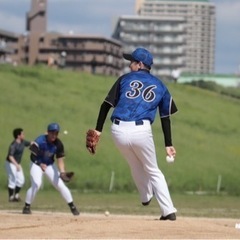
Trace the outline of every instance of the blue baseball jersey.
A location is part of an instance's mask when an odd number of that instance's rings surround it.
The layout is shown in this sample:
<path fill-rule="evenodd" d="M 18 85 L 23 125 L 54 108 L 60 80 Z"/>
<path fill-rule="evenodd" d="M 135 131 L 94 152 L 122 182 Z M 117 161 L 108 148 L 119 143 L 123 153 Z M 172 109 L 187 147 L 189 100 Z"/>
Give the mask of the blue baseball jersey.
<path fill-rule="evenodd" d="M 177 110 L 176 106 L 167 88 L 163 83 L 163 82 L 145 70 L 140 70 L 138 71 L 134 71 L 124 75 L 117 80 L 109 92 L 105 100 L 107 102 L 113 107 L 115 108 L 111 116 L 111 120 L 118 119 L 126 121 L 149 120 L 152 124 L 154 120 L 158 108 L 159 110 L 160 117 L 166 117 L 178 111 Z"/>
<path fill-rule="evenodd" d="M 54 158 L 56 155 L 56 158 L 60 158 L 65 156 L 64 151 L 64 147 L 60 139 L 57 138 L 54 142 L 51 142 L 47 141 L 47 135 L 42 135 L 38 137 L 30 147 L 30 149 L 32 152 L 30 157 L 32 161 L 39 165 L 39 164 L 44 163 L 42 164 L 50 165 L 54 163 Z"/>

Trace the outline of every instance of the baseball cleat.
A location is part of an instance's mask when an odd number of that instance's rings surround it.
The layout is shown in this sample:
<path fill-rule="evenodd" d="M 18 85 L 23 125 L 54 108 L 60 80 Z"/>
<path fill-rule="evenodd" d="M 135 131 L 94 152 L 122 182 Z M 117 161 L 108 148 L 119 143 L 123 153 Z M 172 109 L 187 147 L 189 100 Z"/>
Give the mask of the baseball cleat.
<path fill-rule="evenodd" d="M 172 213 L 166 216 L 161 216 L 159 220 L 166 220 L 175 221 L 176 220 L 176 216 L 175 213 Z"/>
<path fill-rule="evenodd" d="M 21 200 L 20 195 L 19 197 L 19 193 L 17 193 L 16 195 L 15 193 L 14 200 L 16 202 L 20 202 Z"/>
<path fill-rule="evenodd" d="M 71 211 L 73 215 L 79 215 L 80 214 L 76 207 L 74 206 L 69 208 L 71 209 Z"/>
<path fill-rule="evenodd" d="M 15 200 L 14 196 L 10 196 L 9 198 L 9 202 L 15 202 Z"/>
<path fill-rule="evenodd" d="M 9 202 L 20 202 L 22 200 L 19 198 L 15 198 L 13 199 L 9 199 Z"/>
<path fill-rule="evenodd" d="M 152 199 L 152 197 L 150 200 L 146 202 L 142 202 L 143 207 L 144 206 L 148 206 L 150 203 Z"/>
<path fill-rule="evenodd" d="M 22 213 L 25 214 L 31 214 L 32 213 L 30 207 L 26 206 L 23 208 L 23 209 Z"/>
<path fill-rule="evenodd" d="M 21 202 L 21 198 L 20 197 L 16 198 L 15 196 L 14 201 L 15 202 Z"/>

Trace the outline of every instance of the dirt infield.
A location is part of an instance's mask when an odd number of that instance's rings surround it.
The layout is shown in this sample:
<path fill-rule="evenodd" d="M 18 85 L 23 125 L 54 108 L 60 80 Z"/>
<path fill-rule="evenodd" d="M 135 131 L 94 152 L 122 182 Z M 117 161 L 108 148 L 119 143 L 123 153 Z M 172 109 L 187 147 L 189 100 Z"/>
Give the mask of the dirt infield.
<path fill-rule="evenodd" d="M 140 216 L 118 215 L 91 214 L 83 213 L 79 216 L 73 216 L 69 213 L 64 213 L 42 212 L 34 211 L 32 215 L 24 215 L 17 211 L 0 211 L 0 239 L 240 239 L 240 229 L 236 228 L 236 224 L 240 223 L 235 219 L 218 219 L 196 218 L 178 217 L 176 221 L 172 222 L 168 221 L 159 221 L 156 216 Z"/>

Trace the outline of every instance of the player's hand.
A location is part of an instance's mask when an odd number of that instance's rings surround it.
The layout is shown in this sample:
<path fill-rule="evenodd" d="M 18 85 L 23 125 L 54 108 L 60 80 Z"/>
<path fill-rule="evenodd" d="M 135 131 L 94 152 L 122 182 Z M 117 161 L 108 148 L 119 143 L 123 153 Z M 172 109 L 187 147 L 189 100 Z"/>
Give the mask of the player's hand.
<path fill-rule="evenodd" d="M 20 171 L 21 169 L 21 167 L 18 163 L 16 166 L 17 171 Z"/>
<path fill-rule="evenodd" d="M 176 155 L 176 151 L 174 147 L 172 146 L 168 146 L 164 149 L 166 149 L 166 153 L 168 156 L 172 156 L 175 157 Z"/>
<path fill-rule="evenodd" d="M 45 172 L 45 171 L 47 167 L 47 165 L 42 163 L 41 162 L 40 166 L 43 172 Z"/>

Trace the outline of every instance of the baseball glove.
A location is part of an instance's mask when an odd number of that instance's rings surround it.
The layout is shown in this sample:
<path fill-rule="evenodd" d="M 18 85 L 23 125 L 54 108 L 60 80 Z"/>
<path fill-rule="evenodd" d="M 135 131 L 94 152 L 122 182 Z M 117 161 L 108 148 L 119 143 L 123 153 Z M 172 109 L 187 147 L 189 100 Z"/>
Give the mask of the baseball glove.
<path fill-rule="evenodd" d="M 100 138 L 100 137 L 94 129 L 89 129 L 86 134 L 86 147 L 91 154 L 95 154 L 96 152 L 96 147 Z"/>
<path fill-rule="evenodd" d="M 65 182 L 70 182 L 73 176 L 74 176 L 74 172 L 61 172 L 60 174 L 60 178 Z"/>

